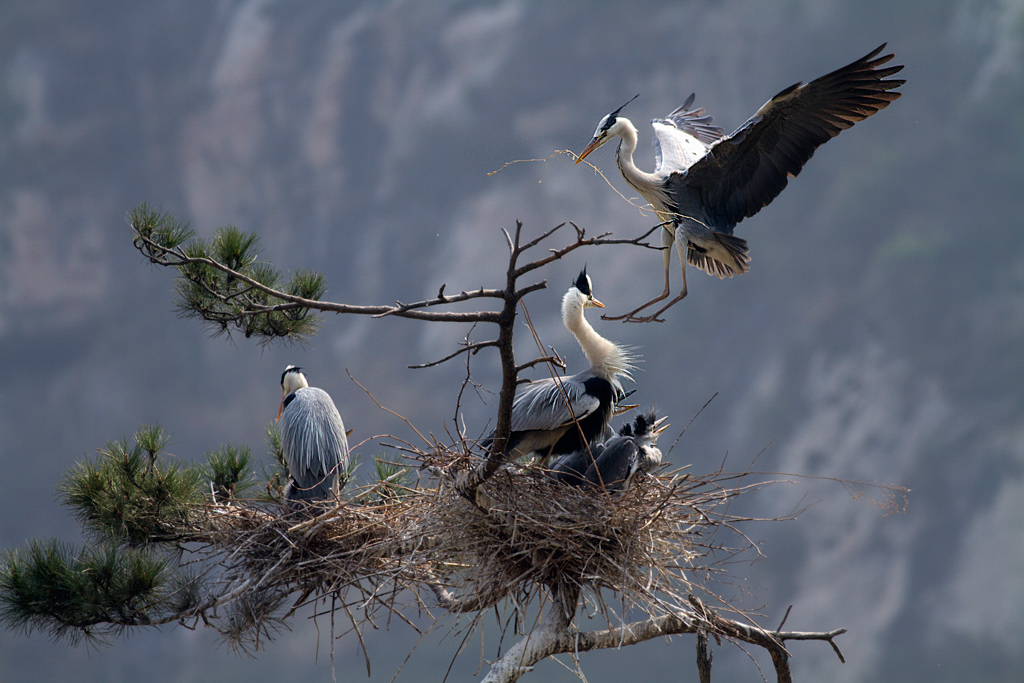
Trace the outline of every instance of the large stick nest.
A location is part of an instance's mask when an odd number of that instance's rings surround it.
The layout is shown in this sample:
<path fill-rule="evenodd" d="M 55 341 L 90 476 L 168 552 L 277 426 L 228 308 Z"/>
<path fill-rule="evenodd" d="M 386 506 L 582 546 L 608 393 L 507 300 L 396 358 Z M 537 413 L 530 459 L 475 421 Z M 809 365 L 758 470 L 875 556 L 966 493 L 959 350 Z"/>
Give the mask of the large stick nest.
<path fill-rule="evenodd" d="M 435 575 L 455 593 L 447 607 L 467 611 L 486 608 L 528 586 L 551 586 L 564 581 L 585 589 L 601 602 L 602 589 L 614 591 L 627 603 L 653 613 L 656 605 L 684 605 L 695 575 L 705 575 L 722 549 L 711 546 L 710 536 L 727 521 L 723 506 L 740 491 L 715 483 L 726 476 L 719 473 L 699 478 L 678 474 L 637 477 L 628 492 L 614 495 L 598 487 L 577 488 L 552 481 L 541 467 L 506 466 L 485 482 L 470 501 L 453 484 L 461 474 L 475 465 L 474 461 L 440 450 L 427 459 L 429 467 L 443 473 L 444 484 L 437 489 L 417 491 L 420 533 L 429 540 Z"/>
<path fill-rule="evenodd" d="M 722 486 L 729 476 L 718 472 L 700 478 L 677 473 L 637 477 L 628 492 L 613 495 L 598 487 L 577 488 L 552 481 L 540 467 L 505 466 L 479 487 L 471 501 L 454 483 L 480 462 L 441 447 L 432 452 L 416 454 L 425 468 L 437 474 L 436 486 L 405 489 L 397 496 L 393 487 L 368 487 L 329 507 L 289 513 L 274 504 L 212 505 L 190 536 L 207 563 L 210 592 L 229 618 L 222 632 L 234 641 L 257 638 L 273 624 L 285 626 L 279 611 L 294 593 L 293 607 L 324 597 L 340 600 L 341 608 L 355 607 L 368 614 L 380 607 L 396 615 L 395 598 L 407 588 L 422 607 L 423 590 L 436 596 L 445 610 L 463 612 L 481 611 L 510 596 L 535 595 L 539 588 L 565 582 L 586 591 L 602 607 L 604 591 L 616 593 L 624 604 L 652 614 L 685 607 L 695 581 L 700 583 L 725 552 L 737 551 L 712 544 L 714 532 L 732 521 L 725 512 L 728 502 L 744 489 Z"/>

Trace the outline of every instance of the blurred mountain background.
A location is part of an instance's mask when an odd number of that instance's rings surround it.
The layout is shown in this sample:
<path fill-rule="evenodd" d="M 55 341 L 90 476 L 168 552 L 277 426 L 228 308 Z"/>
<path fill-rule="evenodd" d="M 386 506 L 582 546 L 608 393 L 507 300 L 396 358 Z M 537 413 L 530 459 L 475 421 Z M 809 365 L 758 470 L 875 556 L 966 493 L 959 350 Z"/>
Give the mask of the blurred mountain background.
<path fill-rule="evenodd" d="M 150 268 L 131 247 L 124 212 L 143 201 L 174 212 L 204 236 L 228 223 L 260 234 L 263 255 L 280 267 L 323 270 L 334 302 L 378 304 L 503 283 L 507 251 L 500 230 L 522 220 L 530 237 L 570 219 L 592 232 L 634 237 L 654 223 L 565 155 L 494 171 L 507 162 L 583 148 L 601 117 L 639 91 L 627 112 L 642 134 L 636 163 L 652 170 L 648 119 L 669 113 L 692 91 L 720 126 L 732 131 L 779 89 L 847 64 L 887 40 L 908 81 L 894 105 L 825 145 L 773 205 L 736 228 L 753 250 L 750 274 L 722 282 L 690 271 L 690 295 L 657 326 L 592 321 L 602 334 L 642 352 L 636 398 L 671 416 L 667 444 L 713 394 L 719 393 L 668 457 L 697 471 L 746 468 L 761 451 L 755 469 L 908 485 L 912 490 L 906 515 L 889 517 L 871 501 L 827 480 L 797 479 L 748 498 L 745 510 L 768 518 L 813 503 L 796 521 L 746 527 L 767 559 L 729 567 L 736 583 L 721 590 L 775 626 L 792 603 L 791 630 L 851 629 L 839 639 L 846 665 L 822 643 L 792 643 L 796 680 L 1016 681 L 1024 664 L 1024 84 L 1024 3 L 1019 0 L 624 2 L 369 2 L 287 1 L 73 2 L 20 0 L 0 4 L 0 467 L 0 547 L 13 548 L 36 536 L 81 542 L 76 523 L 55 500 L 54 487 L 74 461 L 152 421 L 174 433 L 171 452 L 188 461 L 225 442 L 249 446 L 266 458 L 261 436 L 277 407 L 280 371 L 293 362 L 335 398 L 366 464 L 379 450 L 374 435 L 411 433 L 348 380 L 347 369 L 383 403 L 435 435 L 451 424 L 464 366 L 406 369 L 454 351 L 465 327 L 329 316 L 309 347 L 261 347 L 239 336 L 229 342 L 175 316 L 170 274 Z M 98 651 L 0 632 L 0 680 L 217 681 L 331 680 L 329 624 L 299 620 L 254 659 L 230 652 L 209 629 L 139 632 Z M 538 332 L 578 370 L 584 358 L 557 316 L 560 298 L 584 263 L 610 313 L 623 312 L 661 290 L 660 255 L 639 248 L 581 250 L 539 273 L 550 287 L 526 299 Z M 696 680 L 692 638 L 680 637 L 581 658 L 589 681 Z M 403 624 L 366 634 L 374 681 L 389 681 L 419 636 Z M 462 639 L 440 631 L 418 647 L 398 681 L 440 681 Z M 498 647 L 494 631 L 471 640 L 448 680 L 467 680 Z M 728 644 L 715 657 L 716 680 L 760 680 L 753 662 Z M 362 653 L 351 633 L 333 646 L 338 680 L 366 680 Z M 485 431 L 497 403 L 465 400 L 461 417 L 471 435 Z M 474 375 L 494 392 L 498 385 L 496 353 L 474 358 Z M 590 158 L 627 197 L 610 145 Z M 569 671 L 546 661 L 529 681 L 576 681 Z M 520 358 L 533 351 L 521 334 Z"/>

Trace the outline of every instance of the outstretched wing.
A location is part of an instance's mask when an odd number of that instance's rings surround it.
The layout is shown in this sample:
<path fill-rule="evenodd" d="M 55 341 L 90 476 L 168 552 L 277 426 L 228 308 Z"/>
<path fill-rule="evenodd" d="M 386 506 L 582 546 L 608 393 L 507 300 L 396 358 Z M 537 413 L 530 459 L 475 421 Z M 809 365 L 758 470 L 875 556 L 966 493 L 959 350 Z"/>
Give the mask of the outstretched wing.
<path fill-rule="evenodd" d="M 884 44 L 863 58 L 806 84 L 796 84 L 782 91 L 764 105 L 736 131 L 713 146 L 708 154 L 685 171 L 674 173 L 668 181 L 670 195 L 681 205 L 695 193 L 704 210 L 703 220 L 716 230 L 730 233 L 737 222 L 753 215 L 773 200 L 800 171 L 817 147 L 851 126 L 885 108 L 902 94 L 892 90 L 904 84 L 904 80 L 887 78 L 903 69 L 903 65 L 879 68 L 893 59 L 893 54 L 876 56 L 885 48 Z"/>
<path fill-rule="evenodd" d="M 536 381 L 526 385 L 518 391 L 513 404 L 511 420 L 512 431 L 553 430 L 571 423 L 575 420 L 581 420 L 598 409 L 601 401 L 596 397 L 586 393 L 586 386 L 575 377 L 562 378 L 559 383 L 549 378 Z"/>
<path fill-rule="evenodd" d="M 664 119 L 652 119 L 651 123 L 655 133 L 654 144 L 656 152 L 656 165 L 655 174 L 666 175 L 689 168 L 707 153 L 710 146 L 724 137 L 723 129 L 712 124 L 712 117 L 705 115 L 705 109 L 688 110 L 696 97 L 692 93 L 683 104 Z"/>

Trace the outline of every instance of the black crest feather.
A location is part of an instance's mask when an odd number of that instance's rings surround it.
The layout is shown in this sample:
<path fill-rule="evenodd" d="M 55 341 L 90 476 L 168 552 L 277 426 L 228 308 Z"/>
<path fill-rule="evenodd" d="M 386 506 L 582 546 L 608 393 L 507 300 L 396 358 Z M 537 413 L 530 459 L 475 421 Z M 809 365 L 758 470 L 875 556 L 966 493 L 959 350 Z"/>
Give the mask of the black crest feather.
<path fill-rule="evenodd" d="M 601 130 L 606 130 L 614 123 L 619 112 L 626 106 L 639 97 L 639 93 L 638 93 L 618 108 L 606 116 L 604 120 L 604 124 Z"/>
<path fill-rule="evenodd" d="M 577 289 L 584 294 L 589 296 L 592 295 L 591 284 L 586 271 L 586 265 L 581 271 L 574 284 Z"/>

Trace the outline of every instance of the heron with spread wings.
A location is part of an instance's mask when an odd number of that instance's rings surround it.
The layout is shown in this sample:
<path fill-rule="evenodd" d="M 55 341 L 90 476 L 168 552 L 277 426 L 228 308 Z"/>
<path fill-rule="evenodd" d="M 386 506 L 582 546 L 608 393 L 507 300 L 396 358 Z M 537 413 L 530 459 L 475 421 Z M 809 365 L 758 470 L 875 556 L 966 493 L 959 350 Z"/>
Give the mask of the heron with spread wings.
<path fill-rule="evenodd" d="M 616 109 L 601 120 L 590 143 L 577 158 L 577 164 L 612 138 L 621 138 L 615 159 L 623 178 L 649 202 L 663 224 L 662 235 L 665 284 L 661 295 L 626 314 L 604 319 L 641 322 L 660 321 L 658 316 L 686 296 L 686 263 L 723 279 L 749 270 L 750 256 L 746 241 L 731 234 L 736 225 L 770 203 L 801 170 L 818 146 L 889 105 L 902 94 L 893 91 L 906 81 L 889 77 L 903 69 L 902 65 L 884 67 L 895 55 L 879 55 L 885 44 L 865 56 L 809 83 L 796 83 L 774 96 L 731 135 L 726 135 L 702 109 L 691 110 L 694 94 L 666 118 L 651 120 L 656 134 L 656 169 L 652 174 L 639 170 L 632 161 L 638 138 L 636 127 Z M 669 297 L 669 268 L 673 243 L 679 255 L 682 271 L 681 293 L 650 316 L 637 317 L 638 312 Z"/>

